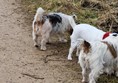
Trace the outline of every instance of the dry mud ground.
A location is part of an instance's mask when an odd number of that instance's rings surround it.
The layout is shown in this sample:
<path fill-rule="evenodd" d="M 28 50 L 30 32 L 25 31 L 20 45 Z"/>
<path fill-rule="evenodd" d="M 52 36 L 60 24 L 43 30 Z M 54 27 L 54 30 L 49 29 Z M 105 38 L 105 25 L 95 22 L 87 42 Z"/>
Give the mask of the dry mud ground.
<path fill-rule="evenodd" d="M 79 65 L 78 63 L 77 65 L 77 57 L 74 57 L 73 61 L 67 61 L 68 45 L 57 42 L 53 42 L 52 44 L 48 45 L 48 50 L 46 51 L 41 51 L 33 46 L 33 43 L 31 33 L 32 29 L 31 26 L 31 22 L 29 25 L 25 19 L 27 16 L 22 10 L 20 3 L 19 4 L 20 0 L 0 0 L 0 83 L 81 83 L 81 79 L 82 79 L 81 75 L 80 71 L 81 72 Z"/>

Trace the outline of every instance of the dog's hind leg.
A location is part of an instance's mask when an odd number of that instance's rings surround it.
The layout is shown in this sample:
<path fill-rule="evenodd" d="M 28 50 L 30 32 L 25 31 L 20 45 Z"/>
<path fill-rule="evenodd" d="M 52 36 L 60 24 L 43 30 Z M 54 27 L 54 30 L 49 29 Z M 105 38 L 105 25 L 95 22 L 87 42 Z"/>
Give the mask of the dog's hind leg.
<path fill-rule="evenodd" d="M 72 54 L 74 50 L 76 47 L 76 42 L 72 42 L 71 40 L 71 45 L 69 50 L 68 59 L 68 60 L 72 60 Z"/>
<path fill-rule="evenodd" d="M 60 42 L 65 43 L 67 42 L 66 37 L 65 39 L 64 33 L 60 33 L 59 35 L 58 33 L 59 40 Z"/>

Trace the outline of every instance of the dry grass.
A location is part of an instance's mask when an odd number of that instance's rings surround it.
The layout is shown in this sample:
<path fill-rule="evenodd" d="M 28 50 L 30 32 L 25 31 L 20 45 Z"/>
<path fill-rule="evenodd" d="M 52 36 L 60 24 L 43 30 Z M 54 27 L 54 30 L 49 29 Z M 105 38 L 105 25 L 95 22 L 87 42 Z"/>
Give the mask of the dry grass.
<path fill-rule="evenodd" d="M 77 15 L 78 19 L 77 18 L 77 23 L 87 23 L 97 26 L 99 28 L 104 30 L 105 31 L 111 31 L 111 32 L 115 30 L 116 31 L 118 31 L 117 26 L 118 28 L 118 1 L 116 0 L 111 0 L 113 1 L 109 0 L 22 0 L 22 4 L 25 6 L 25 10 L 29 12 L 29 14 L 34 15 L 35 12 L 38 7 L 42 7 L 49 12 L 62 12 L 68 14 L 73 14 L 73 13 Z"/>

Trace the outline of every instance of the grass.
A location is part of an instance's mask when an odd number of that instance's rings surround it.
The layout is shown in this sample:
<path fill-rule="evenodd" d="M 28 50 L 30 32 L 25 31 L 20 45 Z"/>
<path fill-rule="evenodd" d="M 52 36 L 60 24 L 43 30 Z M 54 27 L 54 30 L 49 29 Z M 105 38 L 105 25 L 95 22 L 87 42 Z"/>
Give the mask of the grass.
<path fill-rule="evenodd" d="M 78 19 L 77 18 L 77 22 L 81 23 L 85 23 L 94 24 L 94 21 L 97 20 L 98 16 L 98 11 L 94 10 L 93 10 L 86 8 L 81 7 L 80 2 L 79 4 L 78 0 L 22 0 L 22 4 L 25 6 L 25 10 L 29 12 L 29 14 L 33 14 L 34 15 L 36 11 L 37 8 L 40 7 L 44 8 L 44 9 L 48 11 L 46 12 L 62 12 L 67 14 L 72 15 L 73 13 L 77 15 Z"/>
<path fill-rule="evenodd" d="M 47 12 L 61 12 L 72 15 L 72 14 L 76 14 L 78 18 L 77 21 L 77 23 L 88 23 L 96 26 L 104 30 L 105 31 L 106 31 L 110 30 L 110 26 L 113 27 L 112 29 L 115 27 L 118 27 L 118 7 L 117 5 L 118 1 L 116 0 L 109 1 L 105 0 L 21 0 L 24 7 L 26 11 L 28 11 L 29 14 L 33 16 L 35 13 L 37 8 L 40 7 L 44 8 Z M 110 20 L 108 24 L 108 21 L 110 19 L 112 20 Z M 111 30 L 112 33 L 113 30 Z M 118 29 L 117 30 L 118 32 Z"/>
<path fill-rule="evenodd" d="M 30 21 L 34 20 L 33 19 L 33 17 L 38 7 L 42 7 L 44 9 L 48 12 L 62 12 L 66 14 L 70 14 L 69 15 L 73 14 L 73 13 L 77 15 L 78 19 L 77 18 L 77 22 L 82 23 L 88 23 L 99 27 L 105 31 L 108 31 L 110 27 L 108 26 L 112 26 L 117 25 L 118 28 L 118 1 L 116 0 L 20 0 L 23 2 L 21 2 L 25 11 L 27 11 L 29 16 Z M 117 78 L 113 76 L 102 75 L 98 80 L 98 82 L 96 83 L 118 83 L 118 78 Z M 113 21 L 113 25 L 111 25 L 112 23 Z"/>

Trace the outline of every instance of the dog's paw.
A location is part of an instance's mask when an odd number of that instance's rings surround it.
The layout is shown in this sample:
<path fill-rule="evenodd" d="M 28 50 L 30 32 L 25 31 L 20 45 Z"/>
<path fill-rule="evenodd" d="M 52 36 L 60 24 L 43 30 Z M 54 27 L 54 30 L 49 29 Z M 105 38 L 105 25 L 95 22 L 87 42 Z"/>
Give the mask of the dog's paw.
<path fill-rule="evenodd" d="M 68 60 L 72 60 L 72 57 L 68 56 L 67 60 L 68 58 Z"/>
<path fill-rule="evenodd" d="M 45 47 L 41 47 L 41 50 L 44 51 L 48 48 Z"/>

